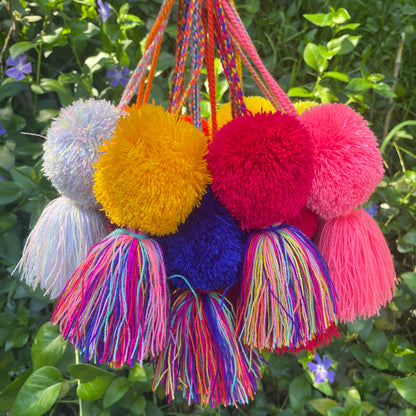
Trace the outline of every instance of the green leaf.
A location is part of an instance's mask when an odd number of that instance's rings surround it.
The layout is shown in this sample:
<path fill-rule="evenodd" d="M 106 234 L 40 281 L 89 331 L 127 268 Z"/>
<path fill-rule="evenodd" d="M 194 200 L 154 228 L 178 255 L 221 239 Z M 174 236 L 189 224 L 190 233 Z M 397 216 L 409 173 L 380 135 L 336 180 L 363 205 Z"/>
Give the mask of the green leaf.
<path fill-rule="evenodd" d="M 59 363 L 66 349 L 66 343 L 59 331 L 59 328 L 48 322 L 41 327 L 36 336 L 31 349 L 32 360 L 34 369 L 36 369 L 45 366 L 54 366 Z"/>
<path fill-rule="evenodd" d="M 404 281 L 409 288 L 413 293 L 416 293 L 416 273 L 414 272 L 407 272 L 400 275 L 400 276 Z"/>
<path fill-rule="evenodd" d="M 380 353 L 384 353 L 386 349 L 388 344 L 386 335 L 383 331 L 377 328 L 374 328 L 368 336 L 364 338 L 364 340 L 368 347 L 374 352 Z"/>
<path fill-rule="evenodd" d="M 146 404 L 146 413 L 147 415 L 156 416 L 164 416 L 164 412 L 155 404 L 151 401 L 147 401 Z"/>
<path fill-rule="evenodd" d="M 328 77 L 339 80 L 345 82 L 349 82 L 349 78 L 346 74 L 334 71 L 327 71 L 323 74 L 323 78 L 328 78 Z"/>
<path fill-rule="evenodd" d="M 12 333 L 8 338 L 5 345 L 5 350 L 7 351 L 13 348 L 20 348 L 24 346 L 27 342 L 29 338 L 29 330 L 28 328 L 23 326 L 18 326 Z"/>
<path fill-rule="evenodd" d="M 349 415 L 349 411 L 348 410 L 341 407 L 334 407 L 329 409 L 328 410 L 327 415 L 330 416 L 347 416 Z"/>
<path fill-rule="evenodd" d="M 85 63 L 92 73 L 102 68 L 105 64 L 114 62 L 113 61 L 113 60 L 109 54 L 105 52 L 101 52 L 96 55 L 90 57 L 85 60 Z"/>
<path fill-rule="evenodd" d="M 9 50 L 12 57 L 14 59 L 20 55 L 26 52 L 31 49 L 35 48 L 38 44 L 36 42 L 22 41 L 23 42 L 19 42 L 12 45 Z"/>
<path fill-rule="evenodd" d="M 97 26 L 90 22 L 83 20 L 77 20 L 73 19 L 69 24 L 70 29 L 73 36 L 77 42 L 81 40 L 87 40 L 93 37 L 102 31 Z"/>
<path fill-rule="evenodd" d="M 357 45 L 361 37 L 362 36 L 354 36 L 346 34 L 338 38 L 333 39 L 329 41 L 327 45 L 329 50 L 339 55 L 346 54 L 350 53 Z"/>
<path fill-rule="evenodd" d="M 0 145 L 0 168 L 4 169 L 4 170 L 8 171 L 14 167 L 15 163 L 15 158 L 14 154 L 15 144 L 12 140 L 7 140 L 4 144 Z"/>
<path fill-rule="evenodd" d="M 401 396 L 407 401 L 412 404 L 416 406 L 416 376 L 409 377 L 393 380 L 393 384 L 396 389 Z"/>
<path fill-rule="evenodd" d="M 311 386 L 308 380 L 303 376 L 295 378 L 290 384 L 289 389 L 289 396 L 290 402 L 294 410 L 298 411 L 302 409 L 306 403 L 310 399 L 311 393 Z"/>
<path fill-rule="evenodd" d="M 134 398 L 132 405 L 130 409 L 133 415 L 135 416 L 139 416 L 143 414 L 145 410 L 146 406 L 146 400 L 144 396 L 139 396 Z"/>
<path fill-rule="evenodd" d="M 318 14 L 303 14 L 303 17 L 312 23 L 318 26 L 322 27 L 329 26 L 331 22 L 331 13 L 326 14 L 320 13 L 316 13 Z"/>
<path fill-rule="evenodd" d="M 26 381 L 32 373 L 32 369 L 28 369 L 19 376 L 0 393 L 0 411 L 7 411 L 12 407 L 15 400 L 21 387 Z"/>
<path fill-rule="evenodd" d="M 16 215 L 14 213 L 10 212 L 0 216 L 0 234 L 6 231 L 11 228 L 16 224 L 18 219 Z"/>
<path fill-rule="evenodd" d="M 83 400 L 90 401 L 94 401 L 98 399 L 103 396 L 106 390 L 111 383 L 112 377 L 107 375 L 106 377 L 98 377 L 91 381 L 83 382 L 80 383 L 77 388 L 77 396 Z"/>
<path fill-rule="evenodd" d="M 321 73 L 327 68 L 328 62 L 326 58 L 322 56 L 320 51 L 319 46 L 311 42 L 306 45 L 303 53 L 303 57 L 306 63 L 313 69 Z"/>
<path fill-rule="evenodd" d="M 307 88 L 297 87 L 292 87 L 294 88 L 290 88 L 288 92 L 288 96 L 293 97 L 312 97 L 313 94 L 306 89 Z"/>
<path fill-rule="evenodd" d="M 5 205 L 15 201 L 16 200 L 21 196 L 21 192 L 19 187 L 14 182 L 10 181 L 0 181 L 0 205 Z"/>
<path fill-rule="evenodd" d="M 379 95 L 383 96 L 384 97 L 390 97 L 395 98 L 396 96 L 395 92 L 393 90 L 388 84 L 381 82 L 380 83 L 374 84 L 372 87 L 375 92 Z"/>
<path fill-rule="evenodd" d="M 368 80 L 361 78 L 353 78 L 346 87 L 347 90 L 357 93 L 369 90 L 372 86 L 372 85 Z"/>
<path fill-rule="evenodd" d="M 338 26 L 336 33 L 337 33 L 343 30 L 347 30 L 348 29 L 353 30 L 357 29 L 360 25 L 360 23 L 349 23 L 347 24 Z"/>
<path fill-rule="evenodd" d="M 338 402 L 328 398 L 320 398 L 322 399 L 317 399 L 311 400 L 308 402 L 315 411 L 324 416 L 326 416 L 329 409 L 338 405 Z"/>
<path fill-rule="evenodd" d="M 114 377 L 115 375 L 114 373 L 104 370 L 93 365 L 87 364 L 74 364 L 68 366 L 68 371 L 71 376 L 84 382 L 93 380 L 98 377 Z"/>
<path fill-rule="evenodd" d="M 332 22 L 336 24 L 340 24 L 344 23 L 350 19 L 351 17 L 347 10 L 344 8 L 340 8 L 333 12 L 331 14 L 331 18 Z"/>
<path fill-rule="evenodd" d="M 16 416 L 40 416 L 47 412 L 54 404 L 58 397 L 61 386 L 63 383 L 63 378 L 59 370 L 53 367 L 46 366 L 37 370 L 31 375 L 29 377 L 23 385 L 18 394 L 12 409 L 12 413 Z"/>
<path fill-rule="evenodd" d="M 0 101 L 1 101 L 6 98 L 18 95 L 19 93 L 25 89 L 27 84 L 25 82 L 17 81 L 13 81 L 13 78 L 8 78 L 0 87 Z"/>
<path fill-rule="evenodd" d="M 135 381 L 144 382 L 148 380 L 146 372 L 144 368 L 140 366 L 138 362 L 136 362 L 134 366 L 130 369 L 128 376 L 128 380 L 131 382 L 137 382 Z"/>
<path fill-rule="evenodd" d="M 121 399 L 127 392 L 130 388 L 131 384 L 126 377 L 120 377 L 113 379 L 110 385 L 106 391 L 104 396 L 103 403 L 104 409 L 109 407 Z"/>

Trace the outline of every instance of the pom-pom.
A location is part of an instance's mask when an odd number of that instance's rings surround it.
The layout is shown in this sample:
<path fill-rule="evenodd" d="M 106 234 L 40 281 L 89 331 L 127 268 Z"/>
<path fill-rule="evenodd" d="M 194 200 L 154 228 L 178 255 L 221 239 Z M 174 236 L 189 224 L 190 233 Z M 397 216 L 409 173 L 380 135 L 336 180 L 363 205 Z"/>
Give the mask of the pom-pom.
<path fill-rule="evenodd" d="M 318 103 L 314 101 L 307 100 L 305 101 L 299 101 L 294 103 L 294 106 L 298 114 L 301 114 L 312 107 L 319 105 Z"/>
<path fill-rule="evenodd" d="M 208 121 L 203 118 L 202 117 L 201 122 L 202 131 L 207 138 L 210 138 L 211 135 L 210 128 Z M 185 115 L 181 117 L 183 120 L 188 122 L 192 124 L 192 117 L 188 115 Z"/>
<path fill-rule="evenodd" d="M 290 349 L 304 348 L 312 341 L 324 333 L 335 323 L 336 295 L 325 261 L 311 241 L 293 226 L 284 225 L 252 233 L 249 238 L 244 262 L 240 296 L 237 311 L 237 328 L 240 338 L 245 344 L 256 348 L 277 351 L 286 347 Z"/>
<path fill-rule="evenodd" d="M 245 234 L 238 226 L 236 222 L 214 196 L 209 187 L 207 192 L 203 197 L 200 206 L 194 209 L 183 224 L 179 226 L 177 233 L 162 237 L 158 239 L 162 247 L 168 276 L 181 275 L 185 277 L 193 289 L 210 290 L 226 287 L 236 282 L 239 278 L 238 272 L 244 254 Z M 170 281 L 175 285 L 184 289 L 190 288 L 181 277 L 175 277 Z"/>
<path fill-rule="evenodd" d="M 154 389 L 160 384 L 164 384 L 170 400 L 174 398 L 177 389 L 181 389 L 188 401 L 210 406 L 245 404 L 252 399 L 257 387 L 257 381 L 260 377 L 260 370 L 262 359 L 256 350 L 251 351 L 235 338 L 235 321 L 231 305 L 225 297 L 223 301 L 220 295 L 214 292 L 196 294 L 188 290 L 183 292 L 178 291 L 172 303 L 172 311 L 170 335 L 167 347 L 155 362 L 155 370 Z"/>
<path fill-rule="evenodd" d="M 283 222 L 297 215 L 305 203 L 312 182 L 313 172 L 313 144 L 307 131 L 295 117 L 275 111 L 275 113 L 261 113 L 235 118 L 218 131 L 213 142 L 209 145 L 208 166 L 213 175 L 212 188 L 215 195 L 239 223 L 244 230 L 259 229 Z"/>
<path fill-rule="evenodd" d="M 83 208 L 66 197 L 59 197 L 48 204 L 43 211 L 38 221 L 28 237 L 23 250 L 22 256 L 14 272 L 18 271 L 29 286 L 35 288 L 39 285 L 51 299 L 58 297 L 76 268 L 85 257 L 91 247 L 107 235 L 106 221 L 102 213 L 90 208 Z"/>
<path fill-rule="evenodd" d="M 389 249 L 380 229 L 374 219 L 365 211 L 361 209 L 355 209 L 348 215 L 325 221 L 321 225 L 317 235 L 317 246 L 326 260 L 339 298 L 337 316 L 343 322 L 354 321 L 357 317 L 366 318 L 378 314 L 381 307 L 387 304 L 394 297 L 396 278 L 393 262 Z"/>
<path fill-rule="evenodd" d="M 116 224 L 139 229 L 154 235 L 162 235 L 175 232 L 179 224 L 183 223 L 194 207 L 198 205 L 210 178 L 205 159 L 207 140 L 203 133 L 190 123 L 179 119 L 174 115 L 165 111 L 161 106 L 143 105 L 138 109 L 131 109 L 129 114 L 120 118 L 111 142 L 106 142 L 102 149 L 103 153 L 96 164 L 95 182 L 94 189 L 97 199 L 102 205 L 108 217 Z"/>
<path fill-rule="evenodd" d="M 302 207 L 298 215 L 288 220 L 287 223 L 299 229 L 307 238 L 312 239 L 316 233 L 318 228 L 319 223 L 319 219 L 318 215 L 314 213 L 307 208 L 306 207 Z"/>
<path fill-rule="evenodd" d="M 169 312 L 169 295 L 162 252 L 158 243 L 144 235 L 136 234 L 119 228 L 92 248 L 86 259 L 78 267 L 59 298 L 52 320 L 55 324 L 59 324 L 63 337 L 80 350 L 81 361 L 91 360 L 95 363 L 109 363 L 115 367 L 121 367 L 125 364 L 132 366 L 137 361 L 142 365 L 143 360 L 155 357 L 165 346 L 167 339 Z"/>
<path fill-rule="evenodd" d="M 263 97 L 259 96 L 251 96 L 247 97 L 244 97 L 244 103 L 248 111 L 253 115 L 258 113 L 265 112 L 275 112 L 276 110 L 269 100 Z M 219 129 L 232 120 L 232 114 L 231 103 L 229 102 L 222 105 L 217 111 L 217 125 Z"/>
<path fill-rule="evenodd" d="M 382 159 L 377 144 L 377 140 L 369 128 L 367 123 L 360 114 L 343 104 L 326 104 L 313 107 L 303 113 L 300 117 L 301 122 L 306 126 L 310 133 L 315 146 L 315 172 L 311 190 L 307 202 L 307 206 L 323 218 L 328 219 L 349 213 L 352 209 L 366 201 L 382 178 L 383 174 Z"/>
<path fill-rule="evenodd" d="M 52 183 L 59 193 L 75 201 L 80 205 L 86 207 L 95 207 L 95 197 L 93 191 L 93 177 L 94 173 L 93 166 L 99 155 L 99 148 L 106 140 L 110 140 L 121 111 L 107 101 L 90 99 L 88 100 L 78 100 L 71 105 L 62 109 L 57 117 L 52 123 L 47 133 L 47 138 L 44 144 L 43 169 L 46 176 Z"/>

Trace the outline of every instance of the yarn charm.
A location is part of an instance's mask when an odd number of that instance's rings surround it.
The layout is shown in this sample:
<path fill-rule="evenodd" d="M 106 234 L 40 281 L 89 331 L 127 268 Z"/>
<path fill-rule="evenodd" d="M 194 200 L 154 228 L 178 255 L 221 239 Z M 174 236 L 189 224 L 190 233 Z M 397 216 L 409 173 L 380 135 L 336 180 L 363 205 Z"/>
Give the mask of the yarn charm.
<path fill-rule="evenodd" d="M 58 324 L 63 337 L 79 349 L 81 360 L 97 363 L 109 363 L 115 367 L 121 367 L 125 364 L 133 366 L 137 360 L 142 365 L 144 360 L 154 357 L 161 352 L 167 341 L 167 335 L 169 312 L 169 294 L 161 249 L 157 243 L 143 234 L 138 234 L 122 229 L 117 229 L 101 242 L 93 246 L 87 257 L 78 267 L 59 298 L 52 320 L 53 324 Z"/>

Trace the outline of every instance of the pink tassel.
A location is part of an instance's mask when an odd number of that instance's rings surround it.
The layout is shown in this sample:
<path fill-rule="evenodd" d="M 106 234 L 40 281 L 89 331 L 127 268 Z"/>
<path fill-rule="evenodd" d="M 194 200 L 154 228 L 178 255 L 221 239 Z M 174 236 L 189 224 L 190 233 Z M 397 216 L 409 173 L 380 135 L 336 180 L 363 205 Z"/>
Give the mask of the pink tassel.
<path fill-rule="evenodd" d="M 358 317 L 368 317 L 378 314 L 380 308 L 388 303 L 394 295 L 395 291 L 396 276 L 391 255 L 383 235 L 377 224 L 365 210 L 355 209 L 348 215 L 339 217 L 323 222 L 320 227 L 317 237 L 317 246 L 329 266 L 330 272 L 338 297 L 338 303 L 337 316 L 342 322 L 353 321 Z"/>
<path fill-rule="evenodd" d="M 157 242 L 142 235 L 119 229 L 91 248 L 87 257 L 76 270 L 59 298 L 52 320 L 54 324 L 59 324 L 63 337 L 80 350 L 80 356 L 83 361 L 91 360 L 100 363 L 106 362 L 115 367 L 121 367 L 126 363 L 132 367 L 137 360 L 141 365 L 145 359 L 154 357 L 161 352 L 167 341 L 167 336 L 169 313 L 169 295 L 162 252 Z"/>

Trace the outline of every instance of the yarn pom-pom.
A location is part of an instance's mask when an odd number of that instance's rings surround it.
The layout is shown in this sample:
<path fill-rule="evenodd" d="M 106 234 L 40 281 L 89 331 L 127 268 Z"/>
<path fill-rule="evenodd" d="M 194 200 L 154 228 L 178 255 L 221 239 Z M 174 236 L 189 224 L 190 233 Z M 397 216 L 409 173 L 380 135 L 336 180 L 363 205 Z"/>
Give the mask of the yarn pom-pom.
<path fill-rule="evenodd" d="M 29 286 L 35 288 L 39 285 L 51 299 L 58 297 L 76 268 L 85 257 L 91 247 L 107 235 L 106 221 L 102 213 L 90 208 L 83 208 L 66 197 L 59 197 L 48 204 L 43 211 L 38 221 L 28 237 L 23 250 L 22 256 L 14 272 L 18 271 Z"/>
<path fill-rule="evenodd" d="M 210 290 L 226 287 L 238 281 L 239 268 L 243 258 L 245 242 L 245 233 L 238 227 L 237 223 L 213 195 L 212 191 L 209 187 L 206 194 L 202 197 L 201 205 L 193 210 L 184 223 L 179 226 L 177 233 L 164 236 L 158 239 L 163 251 L 168 276 L 180 275 L 185 277 L 193 289 Z M 185 289 L 189 288 L 188 284 L 178 276 L 169 280 L 176 286 Z"/>
<path fill-rule="evenodd" d="M 257 380 L 261 378 L 260 370 L 262 363 L 262 358 L 256 350 L 251 351 L 235 338 L 235 320 L 231 305 L 225 297 L 222 301 L 221 295 L 215 292 L 203 293 L 197 293 L 188 291 L 177 291 L 172 304 L 171 326 L 169 340 L 167 347 L 155 361 L 155 376 L 153 388 L 161 384 L 165 385 L 169 401 L 174 398 L 177 389 L 182 389 L 189 403 L 194 402 L 204 405 L 229 405 L 246 404 L 253 396 L 257 388 Z"/>
<path fill-rule="evenodd" d="M 212 188 L 215 195 L 239 223 L 244 230 L 259 229 L 283 222 L 297 215 L 305 203 L 313 179 L 313 144 L 307 131 L 295 117 L 277 112 L 243 116 L 232 120 L 217 132 L 213 142 L 209 146 L 209 152 L 207 156 L 208 166 L 213 175 Z"/>
<path fill-rule="evenodd" d="M 387 304 L 392 298 L 395 292 L 396 276 L 392 259 L 389 249 L 380 229 L 375 221 L 364 209 L 354 209 L 350 214 L 322 222 L 317 235 L 317 246 L 326 260 L 339 298 L 337 315 L 340 320 L 346 322 L 353 322 L 357 317 L 366 318 L 378 314 L 381 307 Z"/>
<path fill-rule="evenodd" d="M 237 308 L 237 329 L 240 338 L 245 344 L 263 350 L 278 351 L 286 348 L 291 349 L 304 348 L 336 323 L 336 294 L 328 272 L 327 265 L 313 243 L 294 227 L 285 225 L 251 233 L 245 255 L 239 302 Z"/>
<path fill-rule="evenodd" d="M 90 100 L 78 100 L 71 105 L 62 109 L 57 117 L 52 123 L 47 133 L 47 137 L 43 146 L 44 150 L 43 161 L 43 170 L 46 176 L 60 193 L 85 207 L 95 207 L 95 197 L 93 191 L 93 177 L 94 173 L 93 166 L 99 155 L 99 148 L 106 140 L 110 140 L 114 129 L 121 114 L 120 110 L 106 100 L 88 99 Z"/>
<path fill-rule="evenodd" d="M 250 96 L 248 97 L 244 97 L 244 103 L 248 111 L 253 115 L 262 112 L 275 112 L 276 110 L 269 100 L 263 97 L 259 96 Z M 229 102 L 222 105 L 217 111 L 217 125 L 219 129 L 230 121 L 232 120 L 232 114 L 231 103 Z"/>
<path fill-rule="evenodd" d="M 302 207 L 299 213 L 294 217 L 288 220 L 287 223 L 299 229 L 307 238 L 312 239 L 316 233 L 318 229 L 319 223 L 319 219 L 318 215 L 314 213 L 306 207 Z"/>
<path fill-rule="evenodd" d="M 208 121 L 202 118 L 201 121 L 202 132 L 203 132 L 206 137 L 210 138 L 211 135 L 210 128 Z M 181 117 L 183 120 L 188 122 L 192 124 L 192 117 L 188 115 L 185 115 Z"/>
<path fill-rule="evenodd" d="M 169 294 L 161 248 L 153 239 L 121 229 L 117 229 L 92 248 L 87 257 L 78 267 L 59 298 L 52 320 L 54 324 L 58 324 L 64 338 L 72 343 L 80 352 L 81 361 L 91 360 L 95 363 L 109 363 L 115 367 L 121 367 L 125 364 L 133 366 L 137 360 L 142 365 L 143 360 L 154 357 L 161 352 L 167 341 L 169 310 Z"/>
<path fill-rule="evenodd" d="M 138 109 L 132 108 L 129 114 L 120 118 L 112 140 L 102 147 L 103 152 L 96 164 L 95 182 L 94 189 L 97 199 L 102 205 L 108 217 L 116 224 L 138 229 L 157 236 L 175 232 L 179 224 L 183 223 L 194 207 L 198 205 L 207 185 L 210 181 L 210 176 L 206 165 L 205 156 L 207 149 L 207 140 L 204 134 L 190 123 L 179 119 L 173 114 L 164 111 L 161 106 L 143 105 Z"/>
<path fill-rule="evenodd" d="M 352 209 L 366 201 L 382 178 L 383 174 L 382 160 L 376 138 L 361 115 L 344 104 L 325 104 L 311 108 L 300 115 L 300 120 L 308 128 L 315 146 L 315 172 L 311 190 L 307 203 L 308 208 L 315 212 L 325 220 L 349 213 Z"/>

